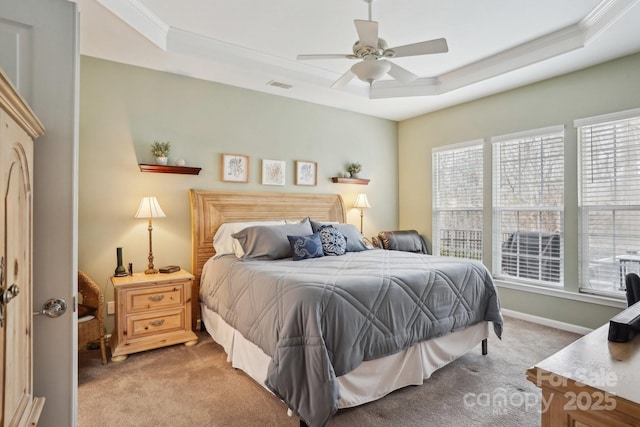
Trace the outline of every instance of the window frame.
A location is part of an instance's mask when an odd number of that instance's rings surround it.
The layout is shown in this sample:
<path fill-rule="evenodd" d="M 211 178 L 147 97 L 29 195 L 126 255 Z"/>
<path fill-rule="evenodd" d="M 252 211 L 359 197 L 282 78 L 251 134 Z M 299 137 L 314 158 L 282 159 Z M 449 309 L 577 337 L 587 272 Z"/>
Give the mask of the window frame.
<path fill-rule="evenodd" d="M 597 204 L 593 202 L 585 202 L 586 198 L 593 200 L 596 196 L 594 191 L 603 191 L 600 187 L 585 189 L 585 176 L 584 157 L 588 155 L 583 144 L 589 143 L 593 149 L 593 137 L 585 143 L 583 129 L 590 132 L 600 132 L 608 126 L 615 127 L 618 122 L 628 122 L 632 120 L 640 120 L 640 108 L 627 110 L 574 120 L 577 137 L 577 155 L 578 171 L 577 175 L 578 189 L 578 220 L 579 224 L 578 241 L 579 252 L 578 261 L 579 291 L 583 293 L 618 298 L 625 298 L 625 290 L 624 277 L 627 272 L 639 270 L 640 261 L 634 261 L 635 265 L 630 266 L 636 270 L 630 270 L 626 262 L 619 261 L 616 266 L 616 246 L 627 253 L 624 243 L 617 245 L 617 241 L 624 240 L 623 236 L 628 237 L 629 231 L 621 231 L 617 226 L 617 220 L 619 216 L 629 212 L 637 212 L 640 216 L 640 199 L 632 203 L 630 199 L 612 202 L 604 199 Z M 611 262 L 602 262 L 600 265 L 604 271 L 610 270 L 604 276 L 611 279 L 612 288 L 607 290 L 600 286 L 592 287 L 591 280 L 597 280 L 601 278 L 600 268 L 595 260 L 591 259 L 592 249 L 590 239 L 597 236 L 610 239 L 612 243 L 611 252 Z M 590 218 L 592 214 L 610 212 L 612 217 L 610 233 L 602 233 L 590 230 Z M 613 161 L 617 161 L 619 153 L 618 146 L 624 143 L 617 135 L 611 140 L 605 140 L 613 149 L 608 152 L 612 157 Z M 626 153 L 640 156 L 640 147 L 632 153 Z M 631 141 L 630 146 L 636 141 L 640 142 L 640 135 L 638 138 Z M 640 255 L 628 254 L 632 257 L 636 257 L 640 259 Z M 606 154 L 606 148 L 602 148 L 601 153 Z M 626 255 L 621 252 L 619 260 Z M 592 264 L 597 271 L 592 273 Z M 636 230 L 640 233 L 640 224 Z M 630 178 L 626 175 L 621 178 Z M 615 184 L 616 190 L 619 185 Z"/>
<path fill-rule="evenodd" d="M 492 180 L 492 220 L 493 228 L 491 236 L 492 257 L 493 261 L 492 270 L 495 278 L 515 283 L 532 284 L 538 286 L 563 289 L 565 285 L 564 276 L 564 220 L 566 183 L 565 164 L 565 152 L 566 134 L 564 124 L 546 127 L 491 137 L 492 158 L 491 162 Z M 557 148 L 562 171 L 561 170 L 562 193 L 561 202 L 555 205 L 543 204 L 534 205 L 528 204 L 509 204 L 502 201 L 500 187 L 502 160 L 499 145 L 514 142 L 518 144 L 526 143 L 526 139 L 537 138 L 556 138 L 555 134 L 562 134 Z M 512 213 L 519 217 L 523 213 L 535 214 L 537 212 L 541 218 L 545 212 L 557 214 L 557 219 L 559 230 L 555 232 L 546 232 L 539 229 L 535 231 L 524 231 L 520 235 L 519 224 L 516 231 L 510 230 L 511 236 L 503 242 L 504 225 L 503 214 Z M 521 247 L 531 248 L 525 245 L 528 237 L 525 233 L 538 234 L 538 252 L 531 255 Z M 504 265 L 505 257 L 508 265 L 515 256 L 515 275 L 506 273 Z M 532 259 L 537 269 L 537 278 L 527 277 L 530 270 L 529 263 Z M 515 252 L 504 252 L 504 244 L 512 244 L 515 240 Z M 542 244 L 546 238 L 552 255 L 544 254 L 547 246 L 543 248 Z M 543 169 L 538 176 L 541 183 L 545 182 Z M 543 280 L 545 270 L 548 277 L 555 280 Z M 520 275 L 521 268 L 525 271 Z M 541 160 L 546 157 L 540 156 Z"/>
<path fill-rule="evenodd" d="M 472 259 L 482 261 L 483 257 L 484 235 L 483 225 L 484 217 L 484 154 L 485 148 L 483 139 L 476 139 L 465 142 L 432 148 L 432 211 L 433 255 L 449 256 Z M 438 158 L 443 153 L 450 153 L 473 150 L 478 148 L 480 152 L 479 157 L 473 159 L 478 162 L 475 171 L 480 168 L 480 187 L 479 194 L 474 195 L 480 200 L 480 206 L 471 206 L 471 203 L 454 207 L 450 206 L 441 206 L 438 189 L 438 185 L 441 174 L 437 164 Z M 462 233 L 463 246 L 444 249 L 441 241 L 441 232 L 446 229 L 441 227 L 443 213 L 480 213 L 480 229 L 470 229 L 454 230 Z M 479 248 L 472 248 L 472 242 L 479 242 Z M 468 198 L 474 196 L 471 192 L 463 194 Z M 472 239 L 473 233 L 479 233 L 479 238 Z M 471 168 L 467 168 L 468 172 L 472 172 Z M 448 253 L 442 254 L 443 249 Z"/>

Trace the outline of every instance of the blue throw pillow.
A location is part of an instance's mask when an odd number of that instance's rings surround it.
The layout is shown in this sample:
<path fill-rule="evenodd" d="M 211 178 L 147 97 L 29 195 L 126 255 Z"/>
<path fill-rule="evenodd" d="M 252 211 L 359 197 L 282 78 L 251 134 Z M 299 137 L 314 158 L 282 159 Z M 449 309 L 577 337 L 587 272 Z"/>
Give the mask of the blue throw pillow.
<path fill-rule="evenodd" d="M 315 258 L 324 256 L 323 247 L 320 237 L 320 233 L 318 232 L 307 236 L 287 236 L 291 247 L 292 257 L 294 261 L 312 258 Z"/>
<path fill-rule="evenodd" d="M 325 255 L 332 256 L 338 256 L 346 254 L 347 241 L 344 235 L 336 228 L 331 225 L 324 225 L 319 227 L 318 232 L 320 235 L 320 239 L 322 243 L 322 247 Z"/>

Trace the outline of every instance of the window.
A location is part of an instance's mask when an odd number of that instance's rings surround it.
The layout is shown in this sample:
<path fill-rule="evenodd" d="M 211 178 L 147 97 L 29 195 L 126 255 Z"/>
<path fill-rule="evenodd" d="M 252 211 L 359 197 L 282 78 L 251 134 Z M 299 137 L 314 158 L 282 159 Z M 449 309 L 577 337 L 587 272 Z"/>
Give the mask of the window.
<path fill-rule="evenodd" d="M 564 128 L 560 126 L 492 138 L 493 158 L 493 244 L 494 276 L 512 280 L 557 286 L 562 284 L 564 179 Z"/>
<path fill-rule="evenodd" d="M 624 293 L 624 276 L 629 272 L 640 272 L 640 108 L 629 111 L 584 119 L 576 120 L 574 125 L 578 128 L 579 182 L 579 208 L 580 224 L 579 243 L 580 287 L 582 291 L 608 295 L 620 295 Z"/>
<path fill-rule="evenodd" d="M 444 256 L 464 257 L 478 260 L 482 260 L 483 190 L 483 151 L 482 140 L 432 150 L 433 182 L 433 216 L 434 254 Z"/>

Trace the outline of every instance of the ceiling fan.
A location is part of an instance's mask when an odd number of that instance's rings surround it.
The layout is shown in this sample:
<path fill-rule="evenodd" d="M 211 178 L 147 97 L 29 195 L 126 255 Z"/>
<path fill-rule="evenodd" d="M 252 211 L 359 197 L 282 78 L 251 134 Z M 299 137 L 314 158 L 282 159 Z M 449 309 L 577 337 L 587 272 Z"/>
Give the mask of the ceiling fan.
<path fill-rule="evenodd" d="M 372 20 L 372 0 L 364 0 L 368 5 L 368 20 L 354 20 L 359 39 L 353 44 L 353 54 L 322 54 L 298 55 L 297 60 L 332 59 L 337 58 L 360 59 L 361 61 L 355 64 L 330 86 L 334 88 L 344 87 L 355 77 L 372 85 L 374 81 L 379 80 L 387 74 L 401 83 L 409 83 L 419 77 L 406 69 L 386 59 L 448 52 L 448 47 L 446 39 L 442 38 L 405 45 L 388 49 L 386 41 L 378 36 L 378 22 Z"/>

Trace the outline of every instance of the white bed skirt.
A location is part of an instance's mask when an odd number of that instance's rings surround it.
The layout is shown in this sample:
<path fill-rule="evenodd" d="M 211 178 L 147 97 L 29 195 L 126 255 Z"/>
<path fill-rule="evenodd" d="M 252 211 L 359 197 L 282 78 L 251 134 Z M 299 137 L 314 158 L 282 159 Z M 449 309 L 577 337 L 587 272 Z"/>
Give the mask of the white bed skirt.
<path fill-rule="evenodd" d="M 481 322 L 466 329 L 421 343 L 398 353 L 378 359 L 363 362 L 357 368 L 345 375 L 338 377 L 339 391 L 339 408 L 348 408 L 376 400 L 395 390 L 410 385 L 419 385 L 435 371 L 471 350 L 489 336 L 489 322 Z M 201 304 L 202 320 L 208 332 L 216 342 L 220 344 L 228 355 L 227 359 L 233 367 L 242 370 L 268 390 L 264 385 L 271 358 L 253 343 L 244 338 L 242 334 L 230 326 L 217 314 Z"/>

